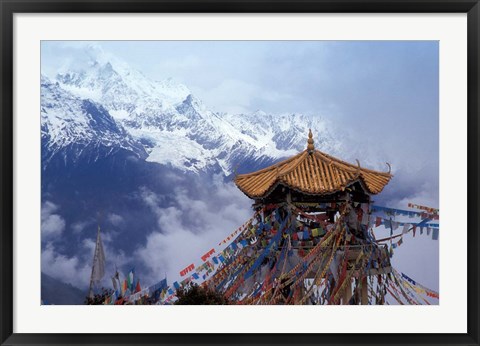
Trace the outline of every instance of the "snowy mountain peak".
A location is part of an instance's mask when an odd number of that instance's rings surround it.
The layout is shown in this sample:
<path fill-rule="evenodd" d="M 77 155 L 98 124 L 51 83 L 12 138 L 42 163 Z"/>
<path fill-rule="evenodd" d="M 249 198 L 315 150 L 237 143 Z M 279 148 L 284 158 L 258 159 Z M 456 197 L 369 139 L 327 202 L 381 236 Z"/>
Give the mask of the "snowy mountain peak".
<path fill-rule="evenodd" d="M 172 104 L 180 102 L 188 97 L 191 93 L 188 87 L 183 84 L 178 83 L 171 78 L 161 81 L 157 81 L 155 85 L 159 97 L 167 98 L 170 102 Z"/>
<path fill-rule="evenodd" d="M 61 71 L 53 78 L 60 83 L 62 88 L 81 98 L 90 99 L 105 106 L 116 119 L 121 120 L 129 119 L 133 121 L 138 117 L 150 117 L 149 114 L 164 112 L 174 112 L 176 105 L 182 103 L 192 92 L 184 85 L 175 81 L 171 78 L 160 81 L 155 81 L 145 76 L 142 72 L 135 69 L 119 59 L 106 53 L 99 47 L 94 45 L 85 47 L 76 54 L 75 58 L 63 67 Z"/>
<path fill-rule="evenodd" d="M 257 110 L 251 115 L 263 117 L 267 115 L 267 113 L 261 110 Z"/>
<path fill-rule="evenodd" d="M 199 115 L 201 116 L 205 114 L 209 116 L 211 116 L 213 113 L 206 107 L 202 101 L 190 93 L 185 99 L 177 108 L 186 113 L 191 109 Z"/>
<path fill-rule="evenodd" d="M 41 87 L 41 126 L 43 165 L 47 165 L 52 157 L 58 154 L 64 155 L 65 162 L 70 161 L 74 162 L 81 156 L 87 155 L 95 160 L 121 150 L 132 154 L 138 158 L 146 158 L 146 152 L 142 145 L 130 136 L 121 125 L 117 123 L 103 106 L 90 100 L 80 98 L 61 88 L 58 83 L 53 84 L 43 75 Z"/>
<path fill-rule="evenodd" d="M 55 87 L 50 83 L 42 93 L 42 118 L 46 135 L 51 143 L 71 143 L 83 140 L 82 136 L 90 140 L 99 126 L 112 129 L 107 137 L 116 139 L 109 141 L 138 152 L 138 142 L 142 145 L 142 150 L 148 154 L 147 160 L 173 166 L 181 170 L 199 173 L 209 171 L 221 172 L 228 177 L 233 171 L 234 167 L 245 162 L 269 163 L 304 150 L 309 127 L 315 134 L 316 146 L 334 154 L 338 151 L 323 120 L 299 114 L 269 114 L 260 110 L 250 114 L 232 115 L 213 112 L 184 85 L 170 78 L 159 81 L 148 78 L 141 72 L 103 51 L 100 46 L 85 46 L 84 52 L 76 57 L 77 62 L 70 65 L 70 69 L 62 70 L 52 81 Z M 126 142 L 118 143 L 121 134 L 125 134 Z M 100 119 L 93 119 L 91 114 L 101 114 Z M 89 112 L 89 105 L 99 111 Z M 59 126 L 69 131 L 58 131 Z M 69 111 L 61 113 L 62 107 Z M 49 83 L 46 77 L 41 82 Z M 52 97 L 52 93 L 56 93 L 57 97 Z"/>

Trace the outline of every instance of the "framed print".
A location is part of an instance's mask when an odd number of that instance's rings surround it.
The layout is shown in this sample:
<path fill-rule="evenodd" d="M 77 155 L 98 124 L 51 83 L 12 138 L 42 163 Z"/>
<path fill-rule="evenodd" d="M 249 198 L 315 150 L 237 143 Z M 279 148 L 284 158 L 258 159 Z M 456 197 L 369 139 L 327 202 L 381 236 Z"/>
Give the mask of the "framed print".
<path fill-rule="evenodd" d="M 478 95 L 479 2 L 370 2 L 366 1 L 260 2 L 43 2 L 2 1 L 1 245 L 1 344 L 197 344 L 201 343 L 284 344 L 478 344 Z"/>

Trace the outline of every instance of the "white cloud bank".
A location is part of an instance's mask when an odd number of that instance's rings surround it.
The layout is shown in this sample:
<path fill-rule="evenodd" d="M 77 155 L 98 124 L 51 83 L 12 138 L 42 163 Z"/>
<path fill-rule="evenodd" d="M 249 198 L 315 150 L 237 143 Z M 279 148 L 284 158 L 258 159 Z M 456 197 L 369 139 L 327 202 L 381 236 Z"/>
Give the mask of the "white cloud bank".
<path fill-rule="evenodd" d="M 64 219 L 58 214 L 54 212 L 58 211 L 59 207 L 50 201 L 43 202 L 41 213 L 41 223 L 42 239 L 46 239 L 50 238 L 54 236 L 60 236 L 65 229 L 66 224 Z"/>
<path fill-rule="evenodd" d="M 215 188 L 211 190 L 209 197 L 202 200 L 191 197 L 182 189 L 177 190 L 175 197 L 175 205 L 163 209 L 160 205 L 161 197 L 149 190 L 144 188 L 141 193 L 143 201 L 150 207 L 157 217 L 158 221 L 158 228 L 147 236 L 145 245 L 136 250 L 136 256 L 145 266 L 149 272 L 145 277 L 155 281 L 162 279 L 166 273 L 169 283 L 180 279 L 179 271 L 192 263 L 201 264 L 200 257 L 213 247 L 217 247 L 218 243 L 240 226 L 251 217 L 252 212 L 250 207 L 251 201 L 245 196 L 231 183 L 217 183 Z"/>

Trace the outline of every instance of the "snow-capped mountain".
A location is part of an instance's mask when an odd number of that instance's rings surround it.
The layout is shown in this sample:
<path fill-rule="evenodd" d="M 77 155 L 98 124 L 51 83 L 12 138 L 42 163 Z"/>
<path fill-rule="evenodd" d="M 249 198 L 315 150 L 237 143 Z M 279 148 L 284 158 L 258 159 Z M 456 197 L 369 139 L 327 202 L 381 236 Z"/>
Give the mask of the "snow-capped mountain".
<path fill-rule="evenodd" d="M 59 87 L 58 83 L 53 83 L 42 75 L 41 82 L 41 135 L 43 148 L 42 153 L 42 165 L 47 165 L 52 157 L 59 155 L 63 156 L 65 162 L 75 162 L 75 159 L 81 156 L 89 160 L 94 160 L 123 151 L 128 152 L 137 157 L 143 159 L 147 157 L 144 147 L 130 135 L 115 121 L 104 107 L 90 100 L 80 98 Z"/>
<path fill-rule="evenodd" d="M 97 131 L 102 132 L 98 142 L 117 143 L 121 147 L 136 153 L 140 158 L 142 149 L 146 151 L 146 161 L 169 165 L 181 170 L 198 173 L 206 171 L 221 172 L 228 177 L 244 162 L 256 163 L 271 162 L 292 155 L 305 148 L 309 127 L 314 132 L 316 147 L 333 154 L 339 152 L 340 144 L 334 141 L 323 120 L 299 114 L 272 115 L 259 111 L 252 114 L 235 115 L 213 112 L 184 85 L 177 83 L 172 78 L 155 82 L 126 64 L 96 48 L 88 47 L 85 51 L 86 61 L 78 64 L 72 63 L 53 77 L 53 84 L 42 78 L 42 129 L 44 137 L 48 139 L 48 147 L 53 155 L 58 148 L 74 143 L 83 143 L 98 135 Z M 92 113 L 103 118 L 97 124 L 91 121 Z M 113 130 L 108 133 L 96 127 L 102 124 Z"/>

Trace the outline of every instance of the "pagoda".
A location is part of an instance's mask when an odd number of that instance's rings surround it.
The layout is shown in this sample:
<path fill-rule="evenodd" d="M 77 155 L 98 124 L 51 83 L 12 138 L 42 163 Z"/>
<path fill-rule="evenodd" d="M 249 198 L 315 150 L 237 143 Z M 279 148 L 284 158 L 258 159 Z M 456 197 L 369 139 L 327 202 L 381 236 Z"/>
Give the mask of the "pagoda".
<path fill-rule="evenodd" d="M 383 304 L 391 268 L 388 247 L 377 245 L 373 233 L 368 230 L 371 226 L 370 214 L 371 196 L 380 193 L 392 178 L 390 164 L 387 172 L 380 172 L 362 167 L 358 161 L 353 165 L 315 149 L 311 129 L 308 135 L 307 148 L 298 154 L 271 166 L 252 173 L 236 175 L 234 182 L 243 193 L 253 200 L 254 216 L 236 239 L 228 260 L 220 266 L 207 284 L 240 304 Z"/>

